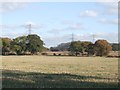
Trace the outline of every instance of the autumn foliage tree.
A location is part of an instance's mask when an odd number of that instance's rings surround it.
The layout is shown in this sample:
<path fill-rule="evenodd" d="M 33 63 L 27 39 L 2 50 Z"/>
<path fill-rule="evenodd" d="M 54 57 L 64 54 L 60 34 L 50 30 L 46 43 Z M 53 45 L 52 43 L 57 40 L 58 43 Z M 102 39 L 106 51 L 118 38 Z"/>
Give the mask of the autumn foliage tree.
<path fill-rule="evenodd" d="M 97 40 L 95 43 L 95 47 L 96 55 L 99 56 L 104 56 L 108 55 L 109 51 L 113 50 L 112 49 L 112 46 L 109 44 L 107 40 Z"/>
<path fill-rule="evenodd" d="M 10 51 L 10 44 L 12 40 L 9 38 L 3 38 L 1 39 L 2 41 L 2 53 L 3 55 L 7 55 Z"/>

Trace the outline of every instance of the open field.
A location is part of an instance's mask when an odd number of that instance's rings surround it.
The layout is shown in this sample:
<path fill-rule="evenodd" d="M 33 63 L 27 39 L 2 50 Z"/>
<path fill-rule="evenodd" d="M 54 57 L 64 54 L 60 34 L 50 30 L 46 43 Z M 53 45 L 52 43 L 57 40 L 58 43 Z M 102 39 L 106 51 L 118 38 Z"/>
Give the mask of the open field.
<path fill-rule="evenodd" d="M 2 63 L 3 77 L 2 76 L 3 82 L 3 88 L 6 87 L 11 87 L 16 88 L 14 87 L 39 88 L 53 88 L 51 87 L 58 88 L 80 88 L 99 87 L 118 87 L 117 82 L 118 84 L 118 58 L 114 58 L 96 57 L 72 57 L 52 56 L 2 56 Z"/>

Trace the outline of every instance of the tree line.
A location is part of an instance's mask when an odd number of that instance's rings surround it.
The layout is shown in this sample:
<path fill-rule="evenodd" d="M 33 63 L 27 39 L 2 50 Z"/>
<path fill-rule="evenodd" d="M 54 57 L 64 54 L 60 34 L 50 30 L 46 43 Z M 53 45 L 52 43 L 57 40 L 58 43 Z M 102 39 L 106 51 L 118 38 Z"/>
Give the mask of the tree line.
<path fill-rule="evenodd" d="M 26 36 L 21 36 L 14 39 L 6 38 L 1 38 L 1 47 L 0 48 L 2 52 L 1 54 L 3 55 L 14 54 L 20 55 L 25 54 L 37 54 L 38 52 L 42 52 L 43 50 L 47 50 L 47 48 L 43 46 L 44 44 L 44 43 L 38 35 L 34 34 Z"/>
<path fill-rule="evenodd" d="M 94 56 L 92 55 L 99 56 L 107 56 L 108 55 L 110 51 L 118 51 L 118 46 L 119 48 L 118 44 L 111 44 L 106 40 L 98 40 L 94 43 L 87 41 L 76 41 L 65 43 L 60 44 L 56 47 L 51 47 L 50 50 L 53 51 L 70 51 L 72 55 L 76 55 L 77 57 L 77 55 L 87 53 L 88 56 L 92 56 L 90 55 Z"/>
<path fill-rule="evenodd" d="M 0 50 L 3 52 L 0 54 L 5 55 L 16 55 L 33 54 L 37 54 L 43 51 L 48 51 L 46 50 L 53 51 L 67 51 L 71 52 L 71 56 L 72 55 L 78 56 L 76 55 L 87 53 L 87 55 L 105 56 L 108 55 L 109 52 L 113 50 L 114 51 L 118 50 L 118 48 L 120 45 L 118 47 L 118 44 L 111 44 L 106 40 L 98 40 L 94 43 L 87 41 L 75 41 L 66 43 L 62 43 L 60 44 L 56 47 L 50 47 L 50 49 L 49 49 L 45 47 L 44 48 L 44 43 L 39 36 L 35 34 L 31 34 L 31 35 L 24 36 L 20 36 L 14 39 L 6 38 L 1 38 L 0 43 Z"/>

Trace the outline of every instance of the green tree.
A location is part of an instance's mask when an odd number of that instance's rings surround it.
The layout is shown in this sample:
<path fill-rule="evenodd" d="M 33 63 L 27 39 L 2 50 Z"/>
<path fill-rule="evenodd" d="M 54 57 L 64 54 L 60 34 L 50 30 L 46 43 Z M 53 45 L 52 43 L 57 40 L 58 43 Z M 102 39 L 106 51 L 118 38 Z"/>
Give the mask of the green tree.
<path fill-rule="evenodd" d="M 88 46 L 94 43 L 87 41 L 83 41 L 85 42 L 81 42 L 82 48 L 83 46 L 83 51 L 86 52 L 88 51 L 89 47 Z"/>
<path fill-rule="evenodd" d="M 43 50 L 43 45 L 44 43 L 43 42 L 38 35 L 34 34 L 30 35 L 28 35 L 27 38 L 27 50 L 33 54 L 37 54 L 35 53 L 40 52 Z"/>
<path fill-rule="evenodd" d="M 22 54 L 22 49 L 20 45 L 13 45 L 12 49 L 13 47 L 13 50 L 18 54 L 16 55 Z"/>
<path fill-rule="evenodd" d="M 45 50 L 45 48 L 43 46 L 43 42 L 38 35 L 33 34 L 31 35 L 25 36 L 21 36 L 14 39 L 13 40 L 11 43 L 11 49 L 17 53 L 18 54 L 25 54 L 25 52 L 29 52 L 33 54 L 37 54 L 35 53 L 40 52 L 43 50 Z"/>
<path fill-rule="evenodd" d="M 77 55 L 76 56 L 80 53 L 83 53 L 83 48 L 80 41 L 73 41 L 75 42 L 71 42 L 70 49 L 70 50 L 72 53 L 73 54 Z"/>
<path fill-rule="evenodd" d="M 95 47 L 96 55 L 100 56 L 104 56 L 108 55 L 109 51 L 113 50 L 112 49 L 112 46 L 109 44 L 107 40 L 97 40 L 95 43 Z"/>
<path fill-rule="evenodd" d="M 95 53 L 95 45 L 93 44 L 89 44 L 87 48 L 86 53 L 87 51 L 89 56 L 96 54 Z"/>
<path fill-rule="evenodd" d="M 119 51 L 120 47 L 120 43 L 113 43 L 111 44 L 112 46 L 112 50 L 115 51 Z"/>
<path fill-rule="evenodd" d="M 26 47 L 27 40 L 27 36 L 21 36 L 19 37 L 18 37 L 14 39 L 13 40 L 11 43 L 11 50 L 15 51 L 17 54 L 22 54 L 26 52 L 26 49 L 27 45 Z"/>

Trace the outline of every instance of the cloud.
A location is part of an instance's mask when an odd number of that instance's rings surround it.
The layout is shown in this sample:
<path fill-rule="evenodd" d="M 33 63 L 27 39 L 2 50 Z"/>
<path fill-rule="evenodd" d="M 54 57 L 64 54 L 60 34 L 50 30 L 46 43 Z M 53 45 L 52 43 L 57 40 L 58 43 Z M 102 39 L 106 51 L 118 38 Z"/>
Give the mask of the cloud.
<path fill-rule="evenodd" d="M 73 25 L 71 24 L 76 23 L 70 20 L 65 20 L 60 23 L 63 25 Z"/>
<path fill-rule="evenodd" d="M 18 9 L 22 8 L 26 6 L 26 3 L 24 2 L 1 2 L 0 5 L 0 13 L 5 13 L 17 10 Z"/>
<path fill-rule="evenodd" d="M 5 25 L 0 25 L 0 29 L 3 30 L 13 30 L 21 27 L 19 26 L 21 25 L 7 25 L 3 24 Z"/>
<path fill-rule="evenodd" d="M 25 34 L 25 37 L 28 33 L 27 32 L 21 33 L 16 32 L 12 31 L 11 33 L 2 32 L 1 37 L 8 37 L 12 39 L 13 39 L 20 36 L 24 36 Z"/>
<path fill-rule="evenodd" d="M 117 16 L 118 12 L 118 7 L 119 9 L 120 7 L 117 6 L 119 6 L 118 3 L 119 2 L 113 2 L 115 1 L 111 2 L 101 2 L 97 3 L 101 6 L 99 7 L 103 7 L 104 11 L 103 10 L 103 14 L 107 14 L 111 15 L 116 14 Z"/>
<path fill-rule="evenodd" d="M 45 37 L 43 39 L 44 41 L 46 46 L 49 47 L 55 46 L 61 43 L 70 42 L 71 40 L 71 34 L 61 35 L 57 35 L 57 34 L 53 36 Z"/>
<path fill-rule="evenodd" d="M 29 24 L 31 24 L 31 28 L 33 29 L 37 29 L 42 28 L 45 26 L 41 24 L 37 24 L 33 22 L 29 21 L 30 22 L 25 22 L 25 23 L 20 25 L 16 25 L 14 24 L 15 25 L 10 24 L 12 25 L 8 25 L 4 24 L 5 25 L 1 24 L 0 27 L 0 29 L 4 31 L 5 30 L 13 30 L 23 28 L 29 28 Z"/>
<path fill-rule="evenodd" d="M 57 34 L 54 36 L 45 37 L 43 40 L 44 40 L 47 47 L 50 47 L 55 46 L 61 43 L 71 42 L 72 40 L 72 34 L 59 35 L 59 37 Z M 116 32 L 111 32 L 107 33 L 103 32 L 98 32 L 100 33 L 95 33 L 94 36 L 95 34 L 95 39 L 94 37 L 95 41 L 99 39 L 104 39 L 111 43 L 118 43 L 118 33 Z M 92 43 L 93 39 L 93 34 L 90 33 L 85 33 L 87 34 L 74 34 L 74 41 L 79 41 L 77 40 L 82 41 L 91 41 Z"/>
<path fill-rule="evenodd" d="M 32 29 L 36 29 L 43 28 L 44 25 L 35 23 L 31 21 L 29 21 L 25 22 L 22 26 L 21 24 L 21 27 L 28 28 L 29 28 L 29 26 L 30 24 Z"/>
<path fill-rule="evenodd" d="M 80 30 L 84 29 L 84 28 L 83 24 L 79 23 L 74 23 L 76 24 L 73 24 L 66 28 L 66 30 Z"/>
<path fill-rule="evenodd" d="M 97 39 L 103 39 L 107 40 L 111 43 L 118 43 L 118 32 L 110 32 L 108 33 L 95 33 L 99 36 L 97 37 L 95 38 Z"/>
<path fill-rule="evenodd" d="M 119 0 L 96 0 L 99 2 L 119 2 Z"/>
<path fill-rule="evenodd" d="M 81 30 L 85 29 L 84 25 L 81 23 L 72 23 L 74 22 L 69 23 L 71 22 L 67 23 L 65 22 L 67 27 L 63 28 L 55 28 L 51 30 L 48 31 L 48 33 L 57 34 L 63 32 L 67 32 L 65 31 L 69 32 L 68 31 Z"/>
<path fill-rule="evenodd" d="M 87 10 L 82 12 L 81 11 L 80 16 L 85 17 L 94 17 L 98 16 L 98 13 L 96 11 L 92 10 Z"/>
<path fill-rule="evenodd" d="M 120 0 L 3 0 L 3 2 L 9 2 L 14 1 L 17 2 L 15 1 L 24 2 L 118 2 Z"/>
<path fill-rule="evenodd" d="M 64 30 L 57 28 L 55 28 L 50 30 L 49 29 L 48 33 L 55 34 L 61 34 L 59 33 L 63 31 Z"/>
<path fill-rule="evenodd" d="M 118 25 L 118 19 L 111 20 L 103 18 L 98 21 L 99 22 L 103 24 L 111 24 Z"/>

